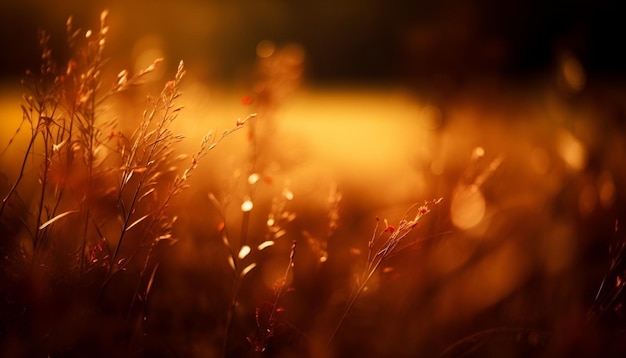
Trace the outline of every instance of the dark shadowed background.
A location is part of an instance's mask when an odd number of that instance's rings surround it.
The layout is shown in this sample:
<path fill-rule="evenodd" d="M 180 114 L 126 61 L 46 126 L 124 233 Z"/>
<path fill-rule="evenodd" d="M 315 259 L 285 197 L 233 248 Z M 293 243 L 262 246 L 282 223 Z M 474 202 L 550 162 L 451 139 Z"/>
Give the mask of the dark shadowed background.
<path fill-rule="evenodd" d="M 61 1 L 20 0 L 2 2 L 0 8 L 0 75 L 5 78 L 20 76 L 26 68 L 38 66 L 37 27 L 53 32 L 55 43 L 62 44 L 65 18 L 73 14 L 78 25 L 97 24 L 97 14 L 104 8 L 109 8 L 115 58 L 130 54 L 137 42 L 149 35 L 160 40 L 167 58 L 184 58 L 191 67 L 201 68 L 208 79 L 231 80 L 254 61 L 256 43 L 262 40 L 300 44 L 307 53 L 307 72 L 310 79 L 317 81 L 386 81 L 458 82 L 477 76 L 525 77 L 540 74 L 552 68 L 561 54 L 566 51 L 579 58 L 588 73 L 608 76 L 623 75 L 626 68 L 626 52 L 620 50 L 625 6 L 616 1 L 574 1 L 556 0 L 506 1 L 488 0 L 402 1 L 398 0 L 286 1 L 273 0 L 255 1 L 213 1 L 209 0 L 161 1 Z"/>

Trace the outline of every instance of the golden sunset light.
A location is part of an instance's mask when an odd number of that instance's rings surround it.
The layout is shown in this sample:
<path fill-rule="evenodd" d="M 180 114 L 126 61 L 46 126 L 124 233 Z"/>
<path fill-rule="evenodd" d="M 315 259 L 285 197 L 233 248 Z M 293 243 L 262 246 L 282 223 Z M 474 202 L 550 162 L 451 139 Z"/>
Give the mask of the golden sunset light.
<path fill-rule="evenodd" d="M 21 0 L 0 5 L 0 330 L 0 357 L 621 357 L 626 355 L 624 306 L 626 169 L 626 56 L 619 52 L 622 10 L 618 4 L 582 2 L 414 1 L 254 2 L 97 0 L 93 2 Z"/>

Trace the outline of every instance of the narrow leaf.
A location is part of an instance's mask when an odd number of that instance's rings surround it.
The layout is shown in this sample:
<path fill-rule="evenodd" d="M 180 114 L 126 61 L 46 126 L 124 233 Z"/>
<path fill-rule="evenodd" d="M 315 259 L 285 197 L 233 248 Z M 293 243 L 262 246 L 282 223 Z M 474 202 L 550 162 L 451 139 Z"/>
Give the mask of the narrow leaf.
<path fill-rule="evenodd" d="M 144 215 L 144 216 L 138 219 L 130 225 L 125 229 L 126 232 L 130 230 L 132 228 L 138 224 L 142 221 L 146 219 L 149 215 Z"/>
<path fill-rule="evenodd" d="M 43 230 L 44 229 L 48 226 L 60 219 L 72 213 L 75 213 L 79 211 L 74 210 L 76 211 L 68 211 L 60 214 L 56 216 L 42 224 L 39 228 L 39 230 Z"/>
<path fill-rule="evenodd" d="M 156 272 L 159 266 L 159 264 L 157 263 L 154 268 L 152 272 L 151 276 L 149 280 L 146 289 L 145 296 L 146 300 L 149 294 L 153 284 Z"/>
<path fill-rule="evenodd" d="M 250 271 L 256 267 L 256 263 L 251 263 L 251 264 L 244 268 L 241 274 L 241 277 L 243 277 L 247 275 Z"/>
<path fill-rule="evenodd" d="M 268 247 L 272 246 L 276 243 L 274 241 L 271 240 L 265 241 L 257 246 L 259 251 L 263 250 Z"/>
<path fill-rule="evenodd" d="M 221 204 L 215 195 L 211 192 L 209 192 L 208 197 L 212 204 L 214 205 L 216 209 L 220 209 L 222 206 Z"/>
<path fill-rule="evenodd" d="M 155 188 L 152 188 L 149 190 L 141 196 L 138 200 L 138 202 L 140 201 L 155 191 Z"/>

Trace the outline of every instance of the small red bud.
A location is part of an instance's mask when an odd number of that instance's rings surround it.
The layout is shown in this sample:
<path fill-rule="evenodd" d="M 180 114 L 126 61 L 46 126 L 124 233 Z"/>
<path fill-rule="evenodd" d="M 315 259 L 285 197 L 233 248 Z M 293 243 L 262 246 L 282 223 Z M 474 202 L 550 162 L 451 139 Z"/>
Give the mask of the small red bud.
<path fill-rule="evenodd" d="M 241 98 L 241 101 L 242 105 L 249 105 L 253 103 L 253 98 L 251 96 L 247 95 Z"/>

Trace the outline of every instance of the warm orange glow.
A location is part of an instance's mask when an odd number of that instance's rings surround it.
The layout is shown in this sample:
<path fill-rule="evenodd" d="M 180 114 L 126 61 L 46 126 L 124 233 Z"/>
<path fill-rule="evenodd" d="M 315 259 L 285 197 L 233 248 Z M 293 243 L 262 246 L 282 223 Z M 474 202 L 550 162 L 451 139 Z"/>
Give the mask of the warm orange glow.
<path fill-rule="evenodd" d="M 248 183 L 252 185 L 257 183 L 260 177 L 259 176 L 257 173 L 252 173 L 248 178 Z"/>
<path fill-rule="evenodd" d="M 253 355 L 330 357 L 513 356 L 531 352 L 550 356 L 594 355 L 620 356 L 604 345 L 623 341 L 626 274 L 625 202 L 626 198 L 626 135 L 623 122 L 626 109 L 620 71 L 600 66 L 597 42 L 577 35 L 579 28 L 557 29 L 535 13 L 546 4 L 535 2 L 518 16 L 481 11 L 477 2 L 450 7 L 409 2 L 391 10 L 379 2 L 292 5 L 284 1 L 234 3 L 214 1 L 153 2 L 113 1 L 101 17 L 85 18 L 90 4 L 70 1 L 23 9 L 24 14 L 44 15 L 63 25 L 64 10 L 78 12 L 66 25 L 89 25 L 39 41 L 44 50 L 22 84 L 7 71 L 0 88 L 0 293 L 0 356 L 136 356 L 244 357 Z M 503 23 L 517 23 L 559 33 L 523 38 L 525 27 L 496 32 Z M 6 54 L 17 55 L 22 32 L 0 38 L 10 45 Z"/>
<path fill-rule="evenodd" d="M 248 212 L 252 210 L 253 208 L 253 202 L 249 199 L 245 199 L 241 205 L 241 210 L 244 212 Z"/>
<path fill-rule="evenodd" d="M 602 205 L 606 208 L 610 208 L 615 200 L 616 189 L 614 181 L 611 174 L 608 172 L 603 172 L 600 177 L 598 185 L 599 187 L 599 197 Z"/>
<path fill-rule="evenodd" d="M 571 168 L 575 170 L 582 170 L 586 164 L 587 156 L 586 151 L 582 143 L 570 133 L 566 131 L 561 131 L 558 136 L 557 140 L 558 150 L 560 155 Z"/>
<path fill-rule="evenodd" d="M 257 44 L 256 51 L 258 57 L 263 58 L 267 58 L 271 57 L 274 53 L 276 48 L 275 47 L 274 43 L 271 43 L 273 42 L 267 40 L 263 40 Z"/>
<path fill-rule="evenodd" d="M 574 91 L 580 91 L 584 88 L 586 80 L 586 76 L 583 68 L 580 62 L 575 58 L 571 56 L 565 56 L 562 62 L 561 67 L 561 72 L 565 85 L 570 89 Z"/>
<path fill-rule="evenodd" d="M 245 245 L 243 246 L 242 246 L 238 254 L 238 258 L 242 260 L 250 253 L 251 249 L 249 246 Z"/>
<path fill-rule="evenodd" d="M 582 189 L 579 196 L 579 209 L 582 215 L 587 215 L 594 211 L 596 207 L 598 199 L 598 194 L 596 188 L 591 184 L 586 184 Z"/>
<path fill-rule="evenodd" d="M 485 215 L 486 207 L 486 202 L 478 186 L 475 185 L 459 186 L 455 192 L 453 197 L 450 211 L 451 219 L 455 226 L 462 229 L 469 229 L 474 227 L 479 224 Z"/>
<path fill-rule="evenodd" d="M 167 57 L 162 46 L 164 46 L 163 41 L 158 35 L 149 35 L 141 38 L 135 42 L 131 54 L 133 61 L 133 71 L 136 73 L 146 68 L 153 63 L 155 59 Z M 164 66 L 160 66 L 157 73 L 150 79 L 153 81 L 162 81 L 163 77 L 165 74 Z"/>
<path fill-rule="evenodd" d="M 547 152 L 543 148 L 537 147 L 532 150 L 530 160 L 531 164 L 533 168 L 538 174 L 543 175 L 547 174 L 550 168 L 550 159 Z"/>
<path fill-rule="evenodd" d="M 520 286 L 528 276 L 530 268 L 530 263 L 529 259 L 520 255 L 521 244 L 514 239 L 508 239 L 497 250 L 476 264 L 470 269 L 454 277 L 453 282 L 443 290 L 436 301 L 437 313 L 443 318 L 457 315 L 468 316 L 474 315 L 478 311 L 485 309 L 501 300 Z"/>

